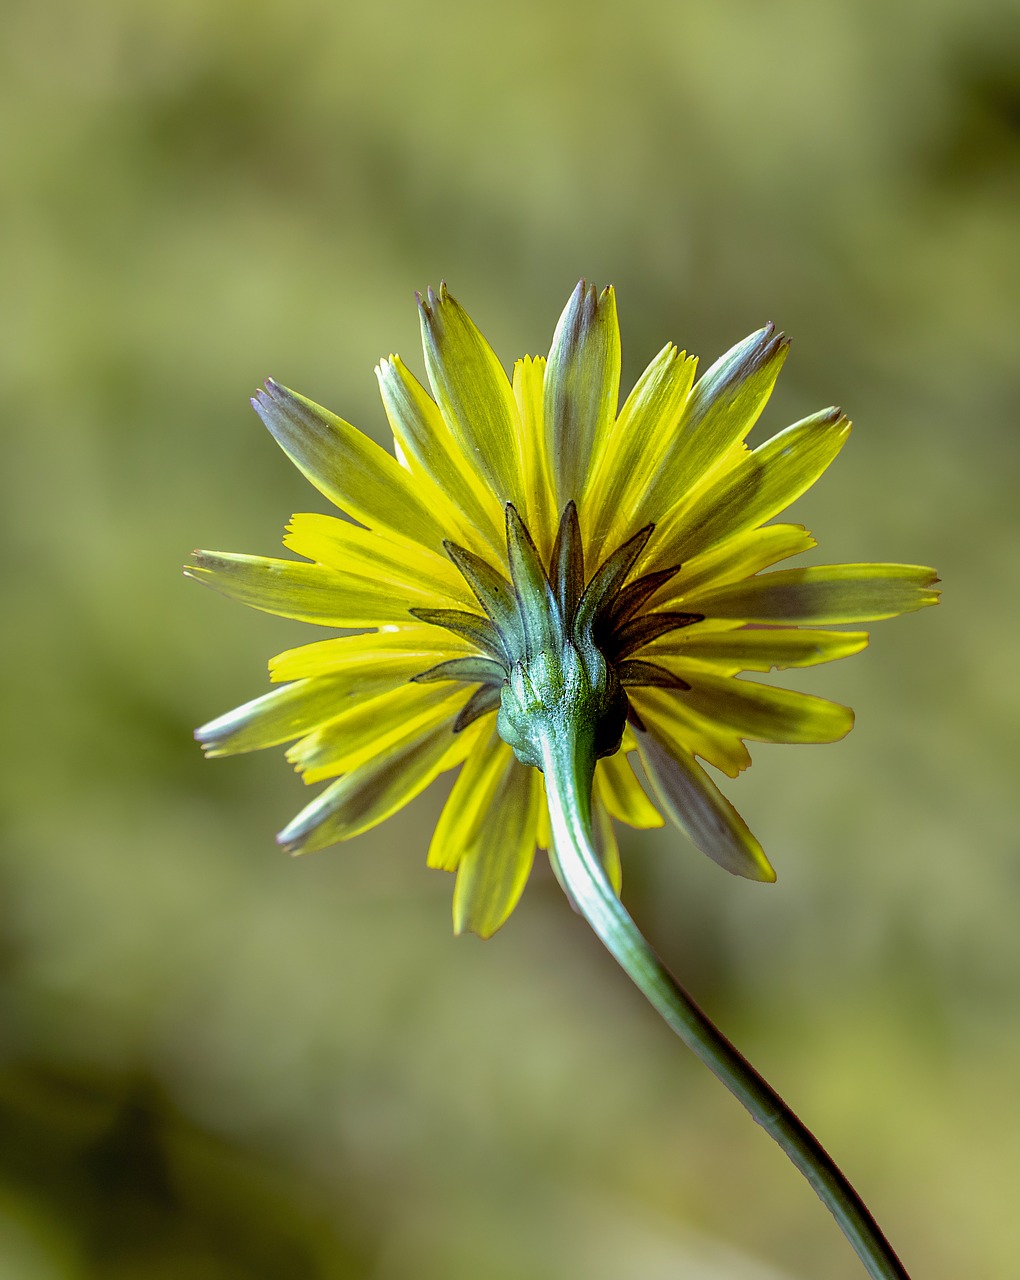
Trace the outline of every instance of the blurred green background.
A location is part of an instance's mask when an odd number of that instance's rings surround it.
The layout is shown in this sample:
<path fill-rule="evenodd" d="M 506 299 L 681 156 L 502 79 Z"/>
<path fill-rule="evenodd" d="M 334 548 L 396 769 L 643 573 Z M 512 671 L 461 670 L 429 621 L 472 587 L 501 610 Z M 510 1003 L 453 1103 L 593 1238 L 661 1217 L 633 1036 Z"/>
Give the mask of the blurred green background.
<path fill-rule="evenodd" d="M 822 540 L 817 560 L 884 559 L 936 564 L 946 581 L 943 607 L 878 627 L 869 653 L 796 681 L 856 706 L 858 729 L 837 747 L 757 749 L 755 769 L 729 789 L 780 869 L 775 890 L 730 879 L 667 830 L 626 842 L 625 898 L 693 990 L 843 1162 L 918 1278 L 993 1280 L 1016 1273 L 1020 1171 L 1020 863 L 1016 857 L 1020 144 L 1020 11 L 1014 3 L 919 0 L 466 4 L 95 0 L 6 0 L 0 56 L 3 651 L 0 902 L 0 1276 L 16 1280 L 326 1278 L 538 1280 L 848 1280 L 863 1274 L 828 1217 L 782 1155 L 658 1023 L 540 871 L 511 923 L 489 944 L 450 936 L 450 877 L 424 868 L 425 843 L 443 788 L 354 844 L 295 863 L 271 839 L 307 796 L 278 753 L 206 764 L 190 739 L 193 726 L 266 688 L 265 659 L 311 633 L 225 602 L 179 577 L 192 546 L 274 553 L 291 511 L 324 508 L 251 414 L 246 396 L 270 373 L 384 438 L 371 365 L 393 349 L 421 368 L 412 291 L 445 277 L 505 359 L 542 351 L 578 276 L 618 286 L 627 384 L 668 338 L 710 359 L 769 318 L 794 335 L 793 353 L 764 422 L 767 431 L 835 402 L 858 424 L 847 453 L 795 512 Z"/>

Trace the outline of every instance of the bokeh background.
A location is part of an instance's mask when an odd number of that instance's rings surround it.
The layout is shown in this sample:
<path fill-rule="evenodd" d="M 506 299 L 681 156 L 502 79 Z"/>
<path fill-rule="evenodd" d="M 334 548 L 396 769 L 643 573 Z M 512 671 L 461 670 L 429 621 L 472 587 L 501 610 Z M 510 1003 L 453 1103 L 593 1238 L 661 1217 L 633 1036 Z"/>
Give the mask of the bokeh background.
<path fill-rule="evenodd" d="M 710 359 L 769 318 L 795 337 L 764 430 L 839 402 L 858 424 L 849 448 L 795 512 L 822 540 L 819 560 L 885 559 L 936 564 L 946 583 L 942 608 L 878 626 L 870 651 L 797 682 L 857 707 L 858 729 L 836 747 L 758 747 L 753 771 L 728 788 L 780 868 L 775 889 L 733 881 L 668 830 L 626 840 L 625 896 L 640 922 L 702 1001 L 842 1160 L 918 1278 L 1001 1280 L 1020 1256 L 1020 877 L 1016 833 L 1020 195 L 1020 12 L 1015 3 L 953 0 L 462 4 L 94 0 L 6 0 L 0 61 L 3 633 L 0 906 L 0 1276 L 14 1280 L 334 1280 L 656 1280 L 848 1280 L 863 1274 L 826 1214 L 776 1148 L 657 1022 L 540 871 L 511 923 L 489 944 L 450 936 L 450 878 L 423 865 L 441 786 L 372 835 L 303 861 L 283 858 L 271 836 L 307 797 L 278 752 L 206 764 L 190 739 L 193 726 L 266 688 L 265 659 L 310 633 L 227 603 L 178 574 L 192 546 L 274 553 L 291 511 L 324 508 L 251 414 L 246 396 L 270 373 L 385 438 L 371 365 L 393 349 L 421 368 L 412 291 L 445 277 L 504 357 L 546 350 L 556 316 L 579 275 L 618 286 L 628 384 L 668 338 Z"/>

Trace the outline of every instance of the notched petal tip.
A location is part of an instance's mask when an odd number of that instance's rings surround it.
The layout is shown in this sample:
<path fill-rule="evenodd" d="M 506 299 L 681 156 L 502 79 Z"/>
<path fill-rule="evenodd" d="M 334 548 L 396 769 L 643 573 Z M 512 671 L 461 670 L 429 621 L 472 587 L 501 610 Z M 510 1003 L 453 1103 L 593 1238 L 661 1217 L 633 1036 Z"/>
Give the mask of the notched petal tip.
<path fill-rule="evenodd" d="M 186 563 L 182 565 L 182 574 L 187 577 L 194 577 L 194 565 L 190 563 Z M 189 553 L 192 560 L 197 556 L 201 554 L 198 548 Z"/>
<path fill-rule="evenodd" d="M 182 570 L 183 575 L 205 585 L 209 585 L 210 566 L 217 558 L 217 553 L 201 549 L 194 549 L 190 554 L 190 562 L 183 565 Z"/>
<path fill-rule="evenodd" d="M 943 581 L 935 569 L 921 566 L 903 566 L 914 570 L 919 574 L 924 574 L 917 580 L 917 586 L 922 593 L 920 608 L 940 603 L 942 588 L 936 585 Z"/>
<path fill-rule="evenodd" d="M 582 278 L 571 294 L 561 316 L 557 328 L 566 330 L 575 342 L 600 319 L 610 311 L 615 315 L 615 287 L 610 284 L 599 290 L 598 286 Z"/>
<path fill-rule="evenodd" d="M 774 322 L 768 320 L 761 328 L 749 335 L 739 346 L 745 346 L 751 352 L 760 352 L 770 346 L 774 346 L 786 336 L 781 332 L 777 332 Z"/>
<path fill-rule="evenodd" d="M 789 350 L 792 340 L 782 332 L 774 332 L 774 327 L 770 323 L 770 327 L 773 331 L 768 339 L 763 344 L 757 364 L 764 365 L 776 359 L 784 360 Z"/>
<path fill-rule="evenodd" d="M 200 746 L 206 758 L 219 758 L 238 753 L 238 735 L 243 728 L 246 717 L 260 700 L 256 699 L 251 702 L 224 713 L 193 730 L 193 737 Z"/>
<path fill-rule="evenodd" d="M 407 372 L 406 367 L 399 353 L 390 351 L 385 357 L 380 357 L 373 370 L 377 379 L 381 384 L 392 378 L 400 371 Z"/>
<path fill-rule="evenodd" d="M 316 848 L 311 838 L 315 833 L 318 824 L 309 813 L 325 793 L 321 794 L 299 813 L 281 830 L 275 836 L 275 842 L 288 854 L 294 857 L 302 855 Z"/>
<path fill-rule="evenodd" d="M 263 386 L 257 389 L 255 395 L 251 399 L 251 404 L 268 428 L 273 432 L 273 425 L 269 418 L 299 406 L 301 402 L 298 396 L 288 388 L 271 377 L 267 377 Z"/>
<path fill-rule="evenodd" d="M 741 381 L 777 363 L 780 368 L 785 361 L 792 341 L 783 331 L 776 331 L 775 325 L 770 321 L 761 329 L 753 334 L 726 353 L 710 372 L 718 371 L 724 383 L 731 381 Z"/>
<path fill-rule="evenodd" d="M 280 405 L 295 402 L 297 398 L 294 392 L 270 376 L 265 379 L 263 386 L 257 389 L 255 397 L 263 406 Z"/>
<path fill-rule="evenodd" d="M 453 931 L 455 938 L 473 936 L 482 941 L 488 941 L 503 925 L 497 925 L 491 928 L 471 923 L 463 917 L 463 913 L 457 911 L 455 903 L 453 915 Z"/>
<path fill-rule="evenodd" d="M 303 851 L 301 847 L 301 837 L 296 837 L 292 838 L 288 836 L 289 826 L 278 833 L 274 838 L 277 845 L 285 852 L 293 857 L 299 856 Z"/>
<path fill-rule="evenodd" d="M 424 300 L 421 293 L 416 291 L 415 295 L 420 311 L 430 321 L 435 319 L 434 313 L 445 303 L 455 301 L 449 292 L 445 280 L 441 280 L 438 292 L 430 286 L 426 288 Z"/>
<path fill-rule="evenodd" d="M 802 420 L 805 424 L 810 422 L 816 430 L 840 426 L 844 429 L 844 433 L 850 431 L 851 421 L 840 406 L 831 406 L 826 409 L 818 411 L 809 418 Z"/>
<path fill-rule="evenodd" d="M 431 286 L 427 286 L 423 296 L 422 291 L 415 291 L 415 297 L 422 324 L 427 330 L 434 320 L 434 312 L 438 302 L 437 296 Z"/>

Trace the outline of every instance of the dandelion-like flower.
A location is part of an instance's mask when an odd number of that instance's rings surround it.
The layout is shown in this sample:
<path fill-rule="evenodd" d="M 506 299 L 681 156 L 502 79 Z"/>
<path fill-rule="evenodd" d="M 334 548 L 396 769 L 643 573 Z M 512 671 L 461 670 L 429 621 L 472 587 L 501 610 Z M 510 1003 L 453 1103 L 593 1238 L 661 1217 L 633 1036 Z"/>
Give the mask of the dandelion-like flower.
<path fill-rule="evenodd" d="M 770 522 L 821 476 L 847 438 L 851 424 L 838 408 L 827 409 L 785 429 L 752 451 L 743 443 L 767 402 L 789 346 L 770 324 L 738 344 L 695 381 L 696 360 L 669 343 L 651 362 L 619 411 L 620 342 L 614 293 L 581 282 L 556 326 L 549 357 L 517 360 L 510 380 L 487 342 L 445 287 L 418 301 L 431 396 L 396 355 L 375 369 L 395 445 L 392 455 L 345 421 L 271 380 L 251 403 L 294 464 L 349 518 L 295 514 L 283 542 L 301 561 L 199 551 L 186 572 L 224 594 L 270 613 L 358 633 L 320 640 L 272 658 L 269 671 L 281 687 L 207 724 L 196 734 L 211 757 L 293 742 L 286 755 L 310 783 L 334 779 L 278 836 L 296 854 L 353 837 L 389 817 L 448 769 L 460 769 L 428 849 L 429 865 L 457 872 L 454 925 L 488 937 L 506 920 L 524 889 L 537 848 L 556 852 L 549 761 L 572 738 L 570 772 L 606 874 L 619 892 L 620 863 L 613 821 L 648 828 L 672 818 L 701 850 L 731 872 L 761 881 L 776 878 L 762 848 L 697 758 L 734 777 L 751 762 L 745 740 L 806 743 L 839 740 L 853 725 L 852 711 L 831 701 L 741 678 L 741 673 L 813 665 L 857 653 L 868 633 L 824 628 L 885 618 L 935 602 L 931 569 L 893 564 L 826 565 L 761 572 L 816 545 L 802 525 Z M 647 791 L 632 766 L 639 756 Z"/>
<path fill-rule="evenodd" d="M 862 650 L 868 633 L 830 628 L 891 617 L 936 602 L 933 570 L 893 563 L 771 569 L 816 545 L 801 524 L 770 523 L 817 479 L 841 449 L 851 425 L 839 409 L 827 409 L 789 427 L 752 451 L 743 443 L 768 400 L 789 345 L 770 325 L 736 345 L 695 382 L 696 360 L 668 344 L 651 362 L 619 411 L 620 343 L 614 294 L 579 284 L 558 322 L 548 358 L 519 359 L 509 379 L 486 340 L 444 287 L 419 302 L 430 395 L 395 355 L 376 368 L 394 443 L 392 455 L 342 419 L 270 380 L 251 403 L 296 466 L 349 518 L 296 514 L 283 541 L 301 560 L 198 551 L 185 572 L 231 597 L 268 612 L 349 632 L 282 653 L 269 664 L 278 689 L 211 722 L 196 732 L 208 755 L 224 755 L 292 742 L 287 755 L 308 781 L 333 780 L 277 837 L 293 853 L 318 849 L 372 828 L 411 800 L 444 771 L 460 768 L 428 849 L 429 864 L 456 872 L 454 928 L 489 936 L 506 920 L 520 897 L 537 849 L 546 849 L 563 887 L 605 945 L 668 1024 L 728 1087 L 804 1173 L 876 1280 L 908 1280 L 906 1272 L 861 1199 L 820 1144 L 666 969 L 620 901 L 620 863 L 614 821 L 647 828 L 673 819 L 700 849 L 732 873 L 767 882 L 776 877 L 760 846 L 698 759 L 734 777 L 751 762 L 744 740 L 829 743 L 850 730 L 853 713 L 833 702 L 742 678 L 742 673 L 821 664 Z"/>

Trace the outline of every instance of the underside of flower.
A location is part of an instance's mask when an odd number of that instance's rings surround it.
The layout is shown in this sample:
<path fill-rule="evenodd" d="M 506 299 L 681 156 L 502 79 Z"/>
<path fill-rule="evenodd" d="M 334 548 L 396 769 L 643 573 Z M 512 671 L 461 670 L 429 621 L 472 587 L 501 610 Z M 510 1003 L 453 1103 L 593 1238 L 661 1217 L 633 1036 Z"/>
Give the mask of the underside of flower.
<path fill-rule="evenodd" d="M 743 672 L 812 665 L 857 653 L 869 635 L 823 628 L 890 617 L 935 603 L 934 571 L 916 566 L 860 564 L 762 571 L 815 545 L 802 525 L 769 523 L 820 476 L 846 440 L 850 425 L 839 409 L 824 409 L 749 451 L 744 440 L 767 401 L 789 345 L 770 325 L 738 344 L 695 382 L 695 361 L 667 344 L 619 409 L 620 343 L 614 294 L 579 283 L 556 327 L 548 359 L 519 359 L 509 380 L 489 345 L 445 288 L 419 302 L 430 395 L 395 355 L 376 369 L 395 447 L 392 455 L 325 409 L 270 380 L 252 404 L 294 463 L 347 518 L 295 515 L 284 542 L 300 561 L 198 551 L 186 573 L 256 608 L 347 632 L 280 654 L 269 666 L 280 688 L 203 726 L 196 735 L 210 756 L 292 742 L 287 755 L 308 781 L 330 783 L 277 837 L 291 853 L 318 849 L 368 830 L 409 802 L 445 770 L 459 769 L 428 849 L 429 865 L 456 872 L 454 927 L 490 937 L 515 907 L 540 847 L 576 908 L 659 1013 L 779 1143 L 825 1202 L 875 1280 L 908 1280 L 905 1271 L 860 1198 L 818 1142 L 681 987 L 641 934 L 620 899 L 620 862 L 613 822 L 648 828 L 671 818 L 701 850 L 732 873 L 760 881 L 776 877 L 760 845 L 696 757 L 732 777 L 751 762 L 745 741 L 833 742 L 850 730 L 853 712 L 835 703 L 740 678 Z"/>
<path fill-rule="evenodd" d="M 277 689 L 203 726 L 196 734 L 208 755 L 225 755 L 290 742 L 287 756 L 307 781 L 330 784 L 277 837 L 294 854 L 322 848 L 374 827 L 410 801 L 444 771 L 459 770 L 428 850 L 429 865 L 457 872 L 454 926 L 488 936 L 506 920 L 520 896 L 537 849 L 550 849 L 549 743 L 570 741 L 586 762 L 593 838 L 613 889 L 621 887 L 616 823 L 645 828 L 673 820 L 701 850 L 731 872 L 757 880 L 775 879 L 761 847 L 704 766 L 734 778 L 751 762 L 746 742 L 833 742 L 854 723 L 848 707 L 741 676 L 832 661 L 863 649 L 869 634 L 838 628 L 922 608 L 936 600 L 934 571 L 904 564 L 827 565 L 762 572 L 816 545 L 802 525 L 772 521 L 822 474 L 847 439 L 850 424 L 838 408 L 816 413 L 750 450 L 743 441 L 761 413 L 788 352 L 788 342 L 769 325 L 740 342 L 695 380 L 696 360 L 667 343 L 620 406 L 620 341 L 614 294 L 579 283 L 556 327 L 548 357 L 518 359 L 509 378 L 485 339 L 445 287 L 419 301 L 428 391 L 395 355 L 376 368 L 393 442 L 392 454 L 330 412 L 270 379 L 252 403 L 282 448 L 343 516 L 296 514 L 283 541 L 299 560 L 199 551 L 185 571 L 237 601 L 342 632 L 279 655 L 269 665 Z"/>
<path fill-rule="evenodd" d="M 506 536 L 510 581 L 480 557 L 450 542 L 445 546 L 485 614 L 415 609 L 417 619 L 438 625 L 481 646 L 484 656 L 447 660 L 412 678 L 420 683 L 455 679 L 478 687 L 453 724 L 456 733 L 498 706 L 497 729 L 522 764 L 543 768 L 542 743 L 554 725 L 569 725 L 590 739 L 595 759 L 610 756 L 619 750 L 628 718 L 639 729 L 645 728 L 624 692 L 628 686 L 688 690 L 691 685 L 659 663 L 629 656 L 650 641 L 703 620 L 702 614 L 642 609 L 649 599 L 679 571 L 680 565 L 627 580 L 655 526 L 645 526 L 607 557 L 590 578 L 586 578 L 583 543 L 575 502 L 569 502 L 561 516 L 547 569 L 528 529 L 513 504 L 506 506 Z"/>

